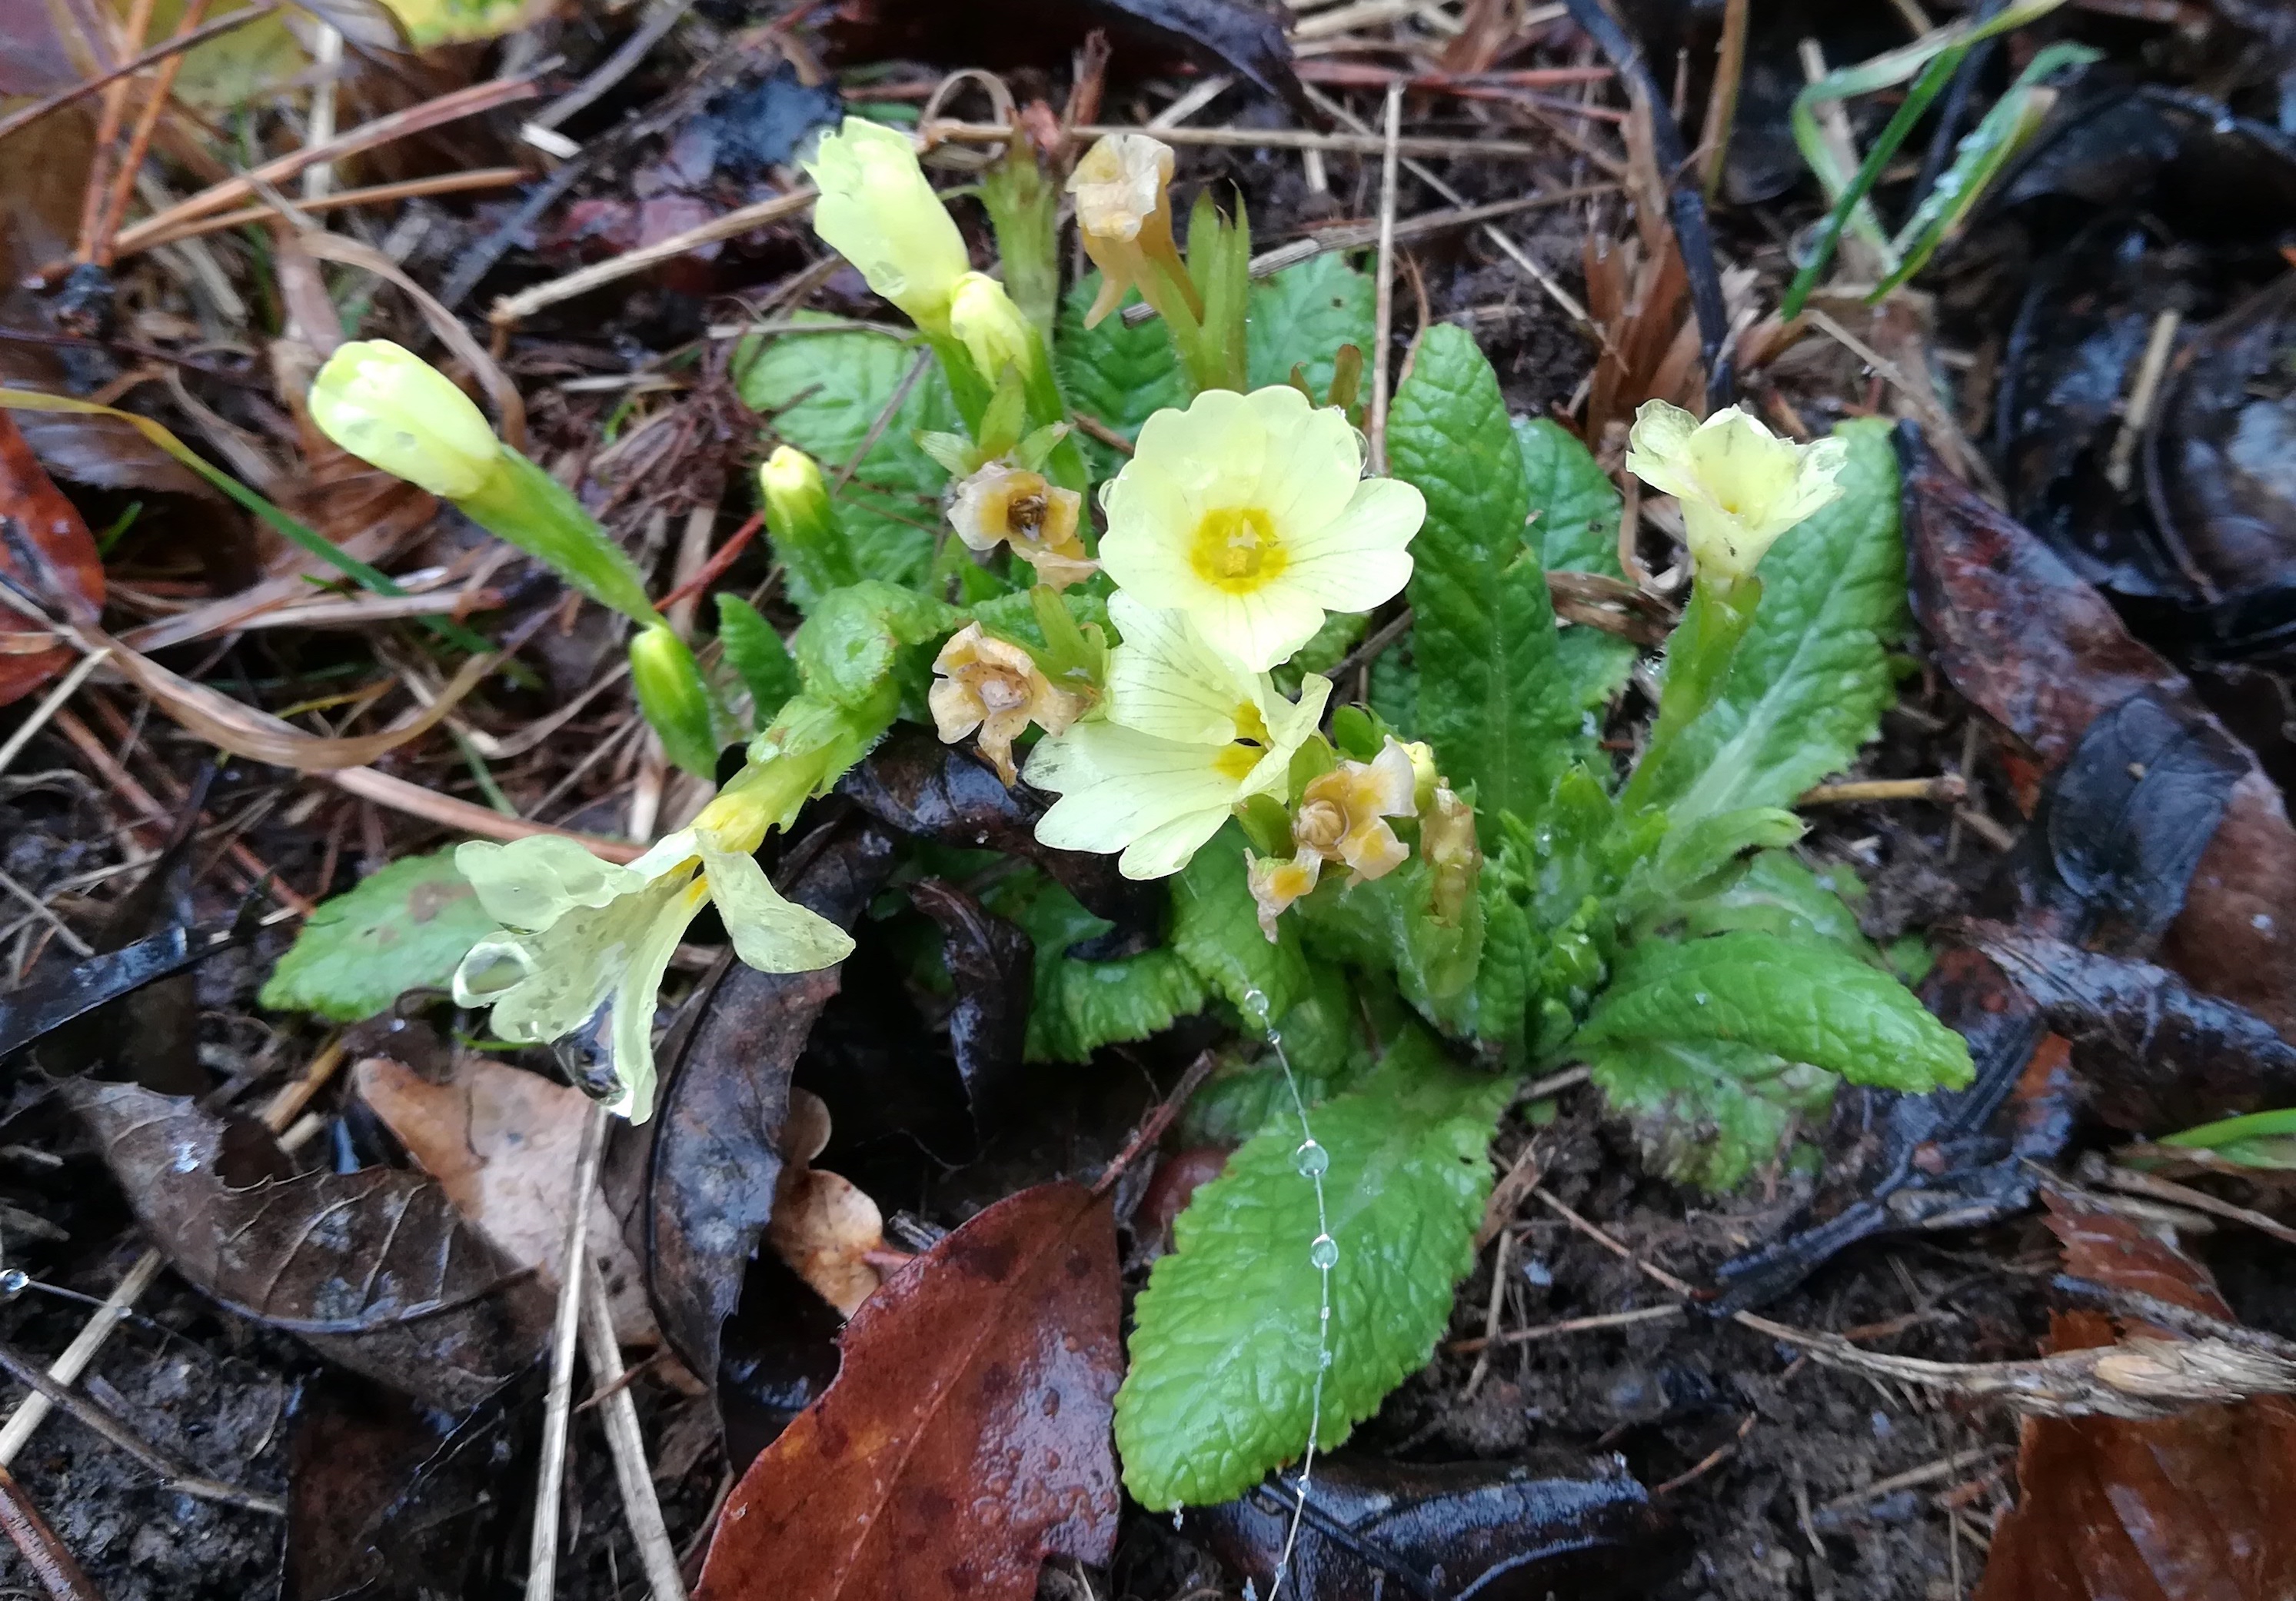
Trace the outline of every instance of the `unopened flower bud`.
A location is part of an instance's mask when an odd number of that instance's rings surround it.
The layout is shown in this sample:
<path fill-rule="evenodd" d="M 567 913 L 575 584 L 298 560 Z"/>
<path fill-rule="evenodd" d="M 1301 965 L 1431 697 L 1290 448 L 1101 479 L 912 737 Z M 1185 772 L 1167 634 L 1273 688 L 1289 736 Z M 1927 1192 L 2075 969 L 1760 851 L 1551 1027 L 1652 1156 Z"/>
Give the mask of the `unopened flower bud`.
<path fill-rule="evenodd" d="M 848 116 L 837 132 L 824 136 L 805 168 L 821 192 L 813 211 L 816 233 L 859 270 L 873 291 L 893 303 L 928 333 L 947 333 L 951 296 L 971 264 L 961 234 L 922 171 L 909 135 L 860 119 Z"/>
<path fill-rule="evenodd" d="M 656 624 L 638 628 L 628 647 L 633 685 L 641 708 L 673 764 L 702 778 L 714 778 L 718 750 L 713 721 L 710 694 L 689 646 L 667 625 Z"/>
<path fill-rule="evenodd" d="M 1630 433 L 1627 466 L 1658 490 L 1675 496 L 1681 506 L 1687 544 L 1700 574 L 1726 581 L 1749 577 L 1775 540 L 1845 493 L 1837 480 L 1848 457 L 1847 442 L 1835 437 L 1806 445 L 1778 438 L 1741 407 L 1729 406 L 1700 423 L 1686 411 L 1656 399 L 1641 406 Z"/>
<path fill-rule="evenodd" d="M 817 463 L 803 451 L 786 445 L 776 447 L 758 470 L 767 525 L 777 555 L 797 580 L 802 601 L 857 580 L 860 576 Z"/>
<path fill-rule="evenodd" d="M 953 743 L 979 730 L 978 746 L 1008 787 L 1018 776 L 1011 749 L 1015 739 L 1034 721 L 1054 735 L 1064 732 L 1085 710 L 1083 698 L 1052 686 L 1025 649 L 985 634 L 976 622 L 949 637 L 933 664 L 937 677 L 927 697 L 942 742 Z"/>
<path fill-rule="evenodd" d="M 1028 380 L 1038 365 L 1037 334 L 1008 295 L 1003 284 L 984 273 L 967 273 L 958 280 L 951 301 L 949 317 L 952 332 L 964 345 L 983 380 L 993 387 L 1008 365 Z"/>
<path fill-rule="evenodd" d="M 1433 874 L 1432 900 L 1436 919 L 1446 924 L 1456 924 L 1475 891 L 1484 858 L 1477 838 L 1474 809 L 1447 787 L 1439 784 L 1421 817 L 1421 850 Z"/>
<path fill-rule="evenodd" d="M 445 499 L 460 500 L 476 494 L 494 474 L 504 451 L 484 414 L 453 382 L 410 351 L 386 340 L 346 342 L 321 368 L 307 398 L 311 419 L 328 438 L 348 453 Z"/>

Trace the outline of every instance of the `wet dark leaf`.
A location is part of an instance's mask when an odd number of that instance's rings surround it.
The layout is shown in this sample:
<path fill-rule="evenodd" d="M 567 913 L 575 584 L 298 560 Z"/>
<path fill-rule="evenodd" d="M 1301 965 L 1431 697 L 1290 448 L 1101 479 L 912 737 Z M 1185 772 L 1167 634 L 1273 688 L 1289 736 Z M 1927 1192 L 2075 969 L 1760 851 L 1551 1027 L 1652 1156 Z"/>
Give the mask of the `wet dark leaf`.
<path fill-rule="evenodd" d="M 284 1157 L 259 1127 L 215 1118 L 187 1099 L 157 1095 L 138 1087 L 78 1080 L 66 1087 L 145 1231 L 187 1281 L 234 1310 L 300 1335 L 324 1355 L 433 1406 L 458 1411 L 476 1404 L 538 1355 L 550 1313 L 549 1298 L 463 1219 L 435 1180 L 388 1168 L 285 1177 Z"/>
<path fill-rule="evenodd" d="M 1277 12 L 1235 0 L 1091 0 L 1092 8 L 1133 23 L 1212 70 L 1231 72 L 1285 103 L 1303 119 L 1315 120 L 1314 110 L 1300 83 L 1284 28 Z"/>
<path fill-rule="evenodd" d="M 27 596 L 51 613 L 86 624 L 96 621 L 102 609 L 105 577 L 95 544 L 78 510 L 54 486 L 12 417 L 0 413 L 0 569 L 20 598 Z M 69 666 L 77 653 L 60 644 L 44 651 L 23 648 L 40 636 L 37 627 L 11 606 L 0 611 L 0 706 L 19 699 Z"/>
<path fill-rule="evenodd" d="M 1550 1473 L 1510 1463 L 1421 1466 L 1342 1457 L 1317 1464 L 1285 1585 L 1324 1601 L 1377 1601 L 1378 1597 L 1419 1597 L 1430 1601 L 1539 1601 L 1554 1595 L 1596 1598 L 1641 1597 L 1669 1579 L 1688 1557 L 1688 1543 L 1618 1458 Z M 1264 1485 L 1234 1502 L 1189 1511 L 1185 1527 L 1262 1594 L 1267 1594 L 1298 1504 L 1291 1483 Z"/>
<path fill-rule="evenodd" d="M 1997 1527 L 1977 1601 L 2267 1601 L 2296 1591 L 2296 1531 L 2284 1514 L 2296 1488 L 2296 1407 L 2276 1396 L 2231 1406 L 2200 1406 L 2174 1417 L 2143 1422 L 2103 1416 L 2025 1421 L 2018 1466 L 2020 1501 Z M 2146 1294 L 2219 1319 L 2232 1316 L 2205 1270 L 2158 1235 L 2122 1216 L 2051 1195 L 2050 1225 L 2063 1244 L 2068 1271 L 2112 1289 Z M 2054 1318 L 2049 1349 L 2064 1351 L 2112 1344 L 2113 1323 L 2101 1313 L 2078 1310 Z M 2140 1325 L 2130 1331 L 2163 1337 L 2169 1331 Z"/>
<path fill-rule="evenodd" d="M 766 1250 L 750 1260 L 741 1285 L 738 1306 L 721 1328 L 716 1393 L 729 1469 L 739 1474 L 827 1390 L 840 1368 L 838 1341 L 845 1318 L 774 1252 Z"/>
<path fill-rule="evenodd" d="M 1167 883 L 1123 879 L 1109 856 L 1051 850 L 1036 842 L 1033 825 L 1045 809 L 1029 790 L 1008 791 L 989 768 L 964 751 L 944 745 L 929 730 L 903 724 L 840 782 L 840 792 L 891 828 L 952 848 L 988 850 L 1021 858 L 1040 866 L 1092 913 L 1119 926 L 1075 953 L 1088 959 L 1112 959 L 1144 949 L 1161 932 L 1168 894 Z"/>
<path fill-rule="evenodd" d="M 947 1021 L 950 1046 L 977 1131 L 984 1136 L 1008 1121 L 1017 1108 L 1033 987 L 1033 948 L 1026 933 L 1011 922 L 984 911 L 975 899 L 939 880 L 923 880 L 910 887 L 911 901 L 943 931 L 945 960 L 956 996 Z"/>
<path fill-rule="evenodd" d="M 806 85 L 791 61 L 780 57 L 767 74 L 719 93 L 678 133 L 679 144 L 700 137 L 709 140 L 709 157 L 703 168 L 746 180 L 768 177 L 773 168 L 787 166 L 808 133 L 819 127 L 835 127 L 843 111 L 843 100 L 834 84 Z"/>
<path fill-rule="evenodd" d="M 2254 1014 L 2194 990 L 2175 974 L 2147 961 L 2094 952 L 2037 932 L 1978 923 L 1958 932 L 2005 971 L 2022 993 L 2042 1008 L 2050 1027 L 2070 1041 L 2089 1106 L 2107 1123 L 2127 1131 L 2157 1132 L 2296 1102 L 2296 1048 Z"/>
<path fill-rule="evenodd" d="M 324 1601 L 358 1588 L 373 1564 L 366 1531 L 440 1443 L 447 1424 L 443 1415 L 418 1407 L 405 1397 L 353 1375 L 329 1371 L 308 1383 L 294 1400 L 290 1425 L 290 1495 L 283 1601 Z"/>
<path fill-rule="evenodd" d="M 34 981 L 0 1000 L 0 1058 L 35 1041 L 68 1022 L 139 989 L 166 978 L 253 935 L 253 927 L 235 924 L 170 929 L 110 953 L 101 954 L 50 978 Z"/>
<path fill-rule="evenodd" d="M 660 1054 L 665 1067 L 659 1112 L 652 1122 L 618 1135 L 612 1162 L 621 1178 L 611 1190 L 636 1197 L 630 1227 L 658 1320 L 672 1348 L 694 1373 L 709 1379 L 718 1372 L 720 1327 L 734 1310 L 745 1272 L 768 1222 L 783 1164 L 782 1138 L 792 1067 L 823 1007 L 840 985 L 840 968 L 794 974 L 763 974 L 727 957 L 697 991 Z M 855 923 L 890 871 L 893 842 L 879 828 L 836 821 L 799 842 L 776 876 L 784 895 L 843 926 Z"/>
<path fill-rule="evenodd" d="M 980 1213 L 889 1283 L 848 1325 L 839 1380 L 750 1466 L 727 1503 L 704 1567 L 696 1601 L 1027 1601 L 1047 1556 L 1104 1564 L 1113 1549 L 1119 1499 L 1111 1440 L 1111 1402 L 1121 1366 L 1115 1230 L 1108 1202 L 1071 1183 L 1029 1188 Z"/>

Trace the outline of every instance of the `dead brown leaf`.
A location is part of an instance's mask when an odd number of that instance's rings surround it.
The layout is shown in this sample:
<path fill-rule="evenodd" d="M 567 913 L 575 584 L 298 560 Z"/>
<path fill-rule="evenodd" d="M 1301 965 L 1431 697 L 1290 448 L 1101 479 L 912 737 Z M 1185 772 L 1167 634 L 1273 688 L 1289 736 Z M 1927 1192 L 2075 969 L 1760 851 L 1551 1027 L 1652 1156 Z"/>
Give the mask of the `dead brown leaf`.
<path fill-rule="evenodd" d="M 539 1279 L 554 1293 L 581 1131 L 591 1102 L 579 1091 L 475 1054 L 464 1054 L 446 1082 L 434 1083 L 390 1057 L 367 1057 L 354 1067 L 356 1089 L 423 1170 L 438 1180 L 459 1211 L 518 1265 L 534 1268 Z M 650 1346 L 660 1341 L 636 1260 L 601 1196 L 594 1193 L 590 1240 L 598 1272 L 607 1289 L 618 1335 L 624 1345 Z"/>
<path fill-rule="evenodd" d="M 790 1111 L 783 1132 L 784 1163 L 767 1237 L 783 1260 L 849 1319 L 882 1283 L 881 1273 L 866 1258 L 884 1249 L 882 1212 L 872 1198 L 842 1176 L 810 1166 L 830 1140 L 831 1122 L 826 1104 L 811 1093 L 792 1088 Z"/>

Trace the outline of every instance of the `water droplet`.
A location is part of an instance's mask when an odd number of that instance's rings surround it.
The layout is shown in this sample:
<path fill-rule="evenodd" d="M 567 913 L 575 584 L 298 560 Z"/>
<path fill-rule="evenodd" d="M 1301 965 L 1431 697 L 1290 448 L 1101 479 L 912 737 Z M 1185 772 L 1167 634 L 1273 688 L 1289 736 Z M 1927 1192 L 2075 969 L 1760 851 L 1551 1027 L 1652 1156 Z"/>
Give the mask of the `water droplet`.
<path fill-rule="evenodd" d="M 1321 1176 L 1329 1170 L 1330 1157 L 1328 1150 L 1311 1138 L 1302 1142 L 1296 1149 L 1294 1154 L 1296 1170 L 1304 1177 L 1314 1178 Z"/>
<path fill-rule="evenodd" d="M 1693 997 L 1694 1004 L 1702 1006 L 1710 1004 L 1710 996 L 1705 992 L 1695 992 Z"/>
<path fill-rule="evenodd" d="M 1326 1233 L 1318 1235 L 1311 1244 L 1308 1255 L 1311 1263 L 1319 1269 L 1328 1269 L 1336 1265 L 1340 1255 L 1338 1243 Z"/>
<path fill-rule="evenodd" d="M 1181 1531 L 1184 1526 L 1184 1509 L 1176 1508 L 1172 1515 L 1172 1524 L 1175 1531 Z"/>
<path fill-rule="evenodd" d="M 1326 1370 L 1333 1366 L 1333 1353 L 1327 1349 L 1319 1352 L 1319 1366 Z"/>

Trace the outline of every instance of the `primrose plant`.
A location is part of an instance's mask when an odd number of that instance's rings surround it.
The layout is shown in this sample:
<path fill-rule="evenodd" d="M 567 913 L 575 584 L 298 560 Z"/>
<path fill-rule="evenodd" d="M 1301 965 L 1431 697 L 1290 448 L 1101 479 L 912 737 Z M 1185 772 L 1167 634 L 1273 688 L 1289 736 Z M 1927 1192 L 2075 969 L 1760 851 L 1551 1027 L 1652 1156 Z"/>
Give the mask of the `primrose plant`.
<path fill-rule="evenodd" d="M 468 950 L 453 985 L 508 1040 L 606 1036 L 616 1110 L 649 1114 L 656 990 L 678 936 L 706 899 L 718 907 L 739 958 L 768 972 L 827 965 L 853 948 L 849 936 L 775 895 L 754 853 L 905 717 L 1046 799 L 1036 837 L 1172 887 L 1160 943 L 1099 956 L 1103 924 L 1030 864 L 984 875 L 981 900 L 1037 945 L 1029 1055 L 1073 1063 L 1210 1010 L 1238 1041 L 1188 1112 L 1191 1137 L 1235 1145 L 1223 1175 L 1197 1190 L 1140 1298 L 1116 1426 L 1128 1486 L 1151 1508 L 1223 1500 L 1346 1433 L 1430 1355 L 1473 1255 L 1496 1122 L 1528 1076 L 1579 1062 L 1664 1177 L 1719 1191 L 1763 1167 L 1792 1182 L 1804 1128 L 1843 1080 L 1918 1092 L 1967 1080 L 1968 1052 L 1906 989 L 1921 953 L 1874 948 L 1857 928 L 1855 881 L 1804 864 L 1793 800 L 1875 735 L 1905 617 L 1894 456 L 1877 421 L 1800 445 L 1731 407 L 1702 421 L 1654 400 L 1634 424 L 1628 467 L 1679 506 L 1696 578 L 1663 661 L 1654 723 L 1626 774 L 1602 733 L 1636 658 L 1627 638 L 1555 617 L 1550 571 L 1618 579 L 1618 494 L 1585 447 L 1550 419 L 1510 417 L 1494 372 L 1461 328 L 1424 332 L 1386 424 L 1393 476 L 1366 475 L 1355 389 L 1373 334 L 1370 281 L 1329 253 L 1254 283 L 1244 210 L 1201 193 L 1176 238 L 1172 152 L 1144 135 L 1103 138 L 1064 177 L 1094 273 L 1062 294 L 1055 218 L 1062 180 L 1019 138 L 980 180 L 1002 276 L 982 273 L 901 131 L 849 119 L 812 157 L 816 231 L 914 325 L 914 337 L 820 317 L 741 350 L 736 382 L 775 437 L 758 474 L 764 519 L 800 625 L 787 641 L 738 596 L 718 596 L 716 646 L 698 659 L 656 616 L 627 560 L 571 497 L 503 445 L 452 384 L 388 345 L 347 346 L 319 376 L 312 412 L 344 447 L 430 488 L 639 625 L 633 657 L 643 706 L 679 761 L 709 771 L 722 737 L 750 729 L 746 764 L 695 818 L 624 868 L 557 838 L 462 847 L 457 862 L 499 927 Z M 1409 619 L 1365 634 L 1372 613 L 1402 602 Z"/>

